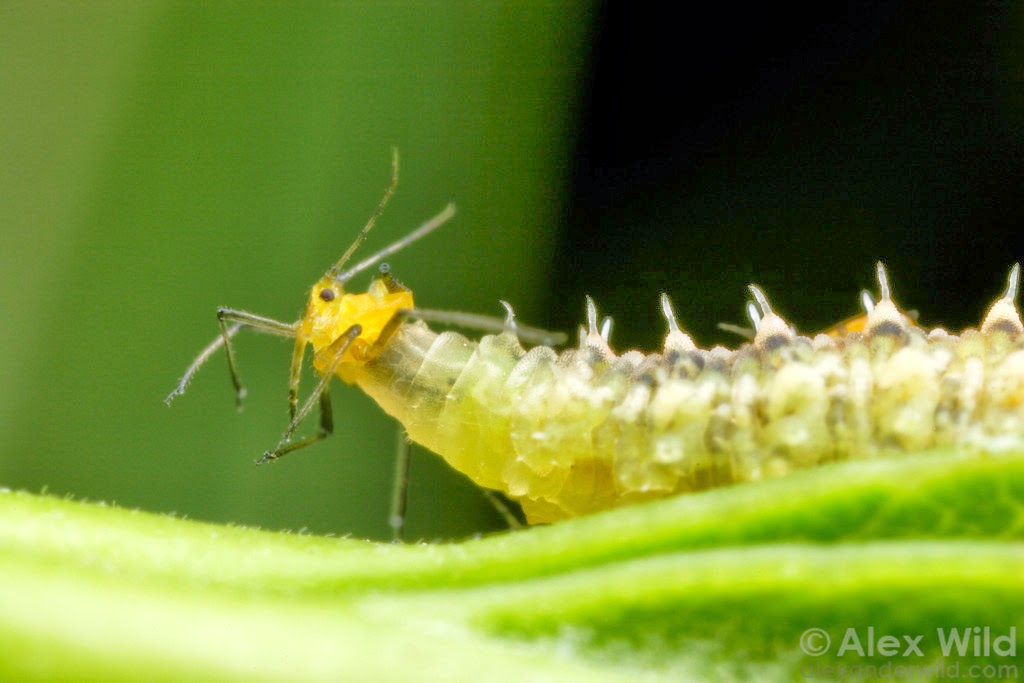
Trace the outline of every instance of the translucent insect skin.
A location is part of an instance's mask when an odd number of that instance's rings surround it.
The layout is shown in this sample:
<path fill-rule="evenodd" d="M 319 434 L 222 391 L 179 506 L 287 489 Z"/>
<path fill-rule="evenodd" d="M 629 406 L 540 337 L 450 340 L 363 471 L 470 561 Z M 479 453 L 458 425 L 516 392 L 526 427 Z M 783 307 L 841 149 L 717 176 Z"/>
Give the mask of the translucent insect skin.
<path fill-rule="evenodd" d="M 878 264 L 882 296 L 865 318 L 864 332 L 800 337 L 772 310 L 760 289 L 751 287 L 761 311 L 753 310 L 756 338 L 736 349 L 700 349 L 679 329 L 666 296 L 661 299 L 670 330 L 661 353 L 612 352 L 588 301 L 588 329 L 581 329 L 579 347 L 557 353 L 544 345 L 525 351 L 512 329 L 474 341 L 454 332 L 435 333 L 423 322 L 384 321 L 381 334 L 336 368 L 343 381 L 356 384 L 405 427 L 411 439 L 434 451 L 481 486 L 502 491 L 520 503 L 530 523 L 548 522 L 649 499 L 731 483 L 780 476 L 792 470 L 825 462 L 952 445 L 987 451 L 1024 446 L 1024 328 L 1014 302 L 1019 268 L 1014 266 L 1005 295 L 993 304 L 979 329 L 953 336 L 940 329 L 928 332 L 911 324 L 892 302 L 882 264 Z M 325 302 L 313 287 L 302 333 L 318 352 L 328 347 L 337 331 L 353 324 L 340 313 L 349 297 L 376 297 L 384 311 L 391 310 L 385 281 L 375 280 L 368 295 L 346 295 Z"/>

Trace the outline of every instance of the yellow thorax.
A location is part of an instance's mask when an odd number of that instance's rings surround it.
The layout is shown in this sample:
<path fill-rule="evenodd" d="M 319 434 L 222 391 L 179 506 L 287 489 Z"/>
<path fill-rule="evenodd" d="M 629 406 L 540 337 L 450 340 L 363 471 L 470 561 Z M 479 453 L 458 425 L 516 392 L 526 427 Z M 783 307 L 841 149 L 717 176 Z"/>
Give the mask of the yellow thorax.
<path fill-rule="evenodd" d="M 366 293 L 345 293 L 337 282 L 327 277 L 321 278 L 311 290 L 307 310 L 300 327 L 300 334 L 314 349 L 314 367 L 321 373 L 325 372 L 334 359 L 327 353 L 321 353 L 354 325 L 358 324 L 363 330 L 344 351 L 337 373 L 340 378 L 349 383 L 354 383 L 354 371 L 373 356 L 382 332 L 399 310 L 411 310 L 414 306 L 412 292 L 396 283 L 388 274 L 372 281 Z"/>

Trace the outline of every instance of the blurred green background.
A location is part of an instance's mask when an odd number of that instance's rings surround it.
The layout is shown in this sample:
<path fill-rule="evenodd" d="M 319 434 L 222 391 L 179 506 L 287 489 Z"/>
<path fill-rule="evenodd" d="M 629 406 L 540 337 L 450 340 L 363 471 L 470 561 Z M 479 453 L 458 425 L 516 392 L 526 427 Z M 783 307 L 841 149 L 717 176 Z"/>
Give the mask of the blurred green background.
<path fill-rule="evenodd" d="M 3 485 L 240 524 L 385 537 L 397 426 L 356 389 L 339 386 L 334 392 L 337 432 L 329 441 L 271 466 L 255 467 L 252 460 L 277 441 L 287 421 L 288 342 L 252 334 L 238 340 L 239 365 L 250 394 L 244 411 L 237 415 L 222 356 L 214 359 L 170 410 L 161 402 L 191 359 L 216 333 L 215 307 L 227 304 L 291 322 L 301 313 L 308 287 L 340 255 L 369 216 L 389 181 L 391 145 L 402 152 L 399 191 L 360 254 L 364 256 L 411 230 L 454 199 L 460 214 L 441 231 L 390 260 L 396 276 L 414 288 L 420 305 L 499 314 L 498 298 L 510 300 L 525 321 L 535 317 L 565 192 L 567 137 L 576 105 L 578 72 L 589 23 L 587 2 L 410 2 L 252 3 L 110 0 L 101 3 L 29 2 L 0 4 L 0 105 L 2 109 L 0 203 L 3 332 L 0 336 L 0 481 Z M 458 536 L 500 524 L 478 492 L 432 457 L 414 452 L 410 536 Z"/>
<path fill-rule="evenodd" d="M 239 363 L 250 397 L 238 415 L 222 357 L 214 358 L 170 410 L 161 403 L 195 353 L 216 334 L 215 308 L 223 304 L 290 321 L 300 314 L 308 286 L 340 255 L 375 207 L 389 179 L 389 146 L 401 148 L 399 190 L 361 253 L 369 255 L 455 200 L 460 214 L 441 231 L 388 260 L 422 306 L 498 314 L 497 299 L 509 300 L 524 321 L 569 332 L 582 320 L 584 293 L 596 297 L 600 313 L 614 315 L 613 347 L 658 348 L 665 329 L 656 303 L 659 290 L 671 294 L 682 322 L 704 346 L 738 340 L 715 329 L 717 321 L 742 322 L 747 282 L 762 284 L 776 308 L 804 331 L 816 331 L 857 312 L 859 289 L 875 290 L 874 261 L 887 260 L 897 300 L 932 325 L 975 326 L 1014 262 L 1024 257 L 1024 13 L 1017 2 L 959 3 L 889 0 L 803 5 L 692 5 L 682 23 L 638 2 L 598 1 L 244 3 L 240 2 L 0 2 L 0 314 L 0 484 L 244 524 L 385 538 L 397 426 L 355 388 L 335 388 L 336 436 L 266 468 L 251 461 L 278 440 L 287 420 L 286 387 L 290 344 L 254 334 L 238 340 Z M 413 450 L 409 537 L 456 537 L 502 525 L 477 491 L 433 456 Z"/>

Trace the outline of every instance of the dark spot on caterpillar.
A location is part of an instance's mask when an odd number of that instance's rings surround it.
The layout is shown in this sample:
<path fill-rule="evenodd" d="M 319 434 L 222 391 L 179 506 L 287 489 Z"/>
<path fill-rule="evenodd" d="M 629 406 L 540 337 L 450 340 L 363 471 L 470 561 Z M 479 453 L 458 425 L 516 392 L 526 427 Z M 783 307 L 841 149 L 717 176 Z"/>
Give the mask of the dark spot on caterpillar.
<path fill-rule="evenodd" d="M 997 331 L 1011 335 L 1016 335 L 1020 330 L 1015 321 L 1004 318 L 991 323 L 988 328 L 988 332 Z"/>
<path fill-rule="evenodd" d="M 653 373 L 649 371 L 646 371 L 636 376 L 635 380 L 650 387 L 656 386 L 659 382 L 657 377 L 655 377 Z"/>
<path fill-rule="evenodd" d="M 787 335 L 781 334 L 776 334 L 763 339 L 763 350 L 767 352 L 775 351 L 789 345 L 790 339 Z"/>
<path fill-rule="evenodd" d="M 671 350 L 666 355 L 666 363 L 670 370 L 670 375 L 675 378 L 680 378 L 684 379 L 696 377 L 704 368 L 706 364 L 704 352 L 696 351 L 685 352 L 677 350 Z"/>
<path fill-rule="evenodd" d="M 727 360 L 719 356 L 720 357 L 712 356 L 708 357 L 706 363 L 706 368 L 710 370 L 725 374 L 729 371 L 729 364 Z M 745 351 L 741 348 L 741 352 Z"/>
<path fill-rule="evenodd" d="M 849 416 L 850 402 L 846 397 L 839 395 L 832 395 L 830 403 L 826 415 L 826 423 L 830 433 L 835 440 L 837 434 L 848 422 Z"/>
<path fill-rule="evenodd" d="M 588 364 L 596 366 L 605 364 L 607 360 L 607 352 L 604 350 L 595 346 L 590 346 L 588 345 L 585 350 L 586 356 L 586 361 Z"/>
<path fill-rule="evenodd" d="M 320 291 L 319 296 L 323 301 L 328 302 L 334 300 L 336 295 L 333 289 L 326 288 Z"/>
<path fill-rule="evenodd" d="M 895 338 L 901 338 L 905 336 L 905 329 L 898 322 L 891 320 L 884 320 L 871 328 L 869 333 L 873 336 L 887 336 Z"/>

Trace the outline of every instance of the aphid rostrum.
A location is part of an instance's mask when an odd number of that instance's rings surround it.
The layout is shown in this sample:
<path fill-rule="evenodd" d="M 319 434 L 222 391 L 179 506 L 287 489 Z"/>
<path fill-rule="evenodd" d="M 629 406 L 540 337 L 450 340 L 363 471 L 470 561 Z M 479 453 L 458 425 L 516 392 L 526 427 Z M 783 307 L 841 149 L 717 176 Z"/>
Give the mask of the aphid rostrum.
<path fill-rule="evenodd" d="M 292 419 L 279 445 L 260 460 L 271 460 L 322 438 L 332 430 L 328 386 L 333 375 L 359 387 L 402 424 L 410 439 L 428 448 L 484 488 L 500 491 L 520 504 L 529 523 L 549 522 L 635 502 L 732 483 L 780 476 L 792 470 L 826 462 L 947 446 L 987 452 L 1024 446 L 1024 330 L 1016 303 L 1020 265 L 1011 268 L 1005 292 L 991 305 L 979 329 L 956 334 L 916 327 L 893 301 L 884 267 L 878 263 L 879 301 L 864 296 L 863 330 L 801 337 L 772 308 L 761 289 L 751 284 L 754 339 L 735 348 L 700 349 L 680 327 L 667 294 L 660 297 L 668 332 L 660 353 L 614 352 L 609 345 L 610 319 L 600 323 L 593 300 L 586 301 L 587 318 L 576 347 L 557 351 L 544 344 L 525 350 L 523 340 L 544 340 L 543 333 L 516 324 L 510 306 L 498 332 L 473 341 L 457 332 L 431 330 L 427 320 L 493 327 L 490 317 L 415 309 L 411 292 L 384 269 L 364 293 L 347 293 L 342 286 L 352 277 L 446 221 L 452 206 L 402 240 L 353 267 L 342 270 L 391 194 L 394 184 L 346 254 L 310 289 L 305 316 L 291 325 L 228 308 L 217 311 L 223 334 L 199 355 L 169 399 L 182 392 L 197 368 L 222 345 L 234 374 L 230 339 L 244 326 L 296 339 L 288 390 Z M 313 364 L 321 379 L 301 408 L 298 404 L 299 373 L 306 344 L 313 346 Z M 296 428 L 318 402 L 321 407 L 321 429 L 305 439 L 291 441 Z"/>

